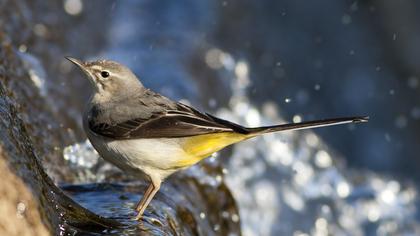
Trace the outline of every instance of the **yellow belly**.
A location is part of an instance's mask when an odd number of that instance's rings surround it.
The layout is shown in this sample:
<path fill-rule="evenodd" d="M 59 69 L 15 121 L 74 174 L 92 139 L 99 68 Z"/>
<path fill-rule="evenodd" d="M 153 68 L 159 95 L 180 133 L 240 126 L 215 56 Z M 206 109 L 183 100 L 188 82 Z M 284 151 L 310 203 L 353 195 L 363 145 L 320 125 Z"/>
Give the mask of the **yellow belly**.
<path fill-rule="evenodd" d="M 177 162 L 177 166 L 181 167 L 185 167 L 190 166 L 218 151 L 225 147 L 243 140 L 247 138 L 246 135 L 230 132 L 223 132 L 221 133 L 217 133 L 201 135 L 194 136 L 190 137 L 186 137 L 182 143 L 182 147 L 187 155 L 182 159 Z"/>

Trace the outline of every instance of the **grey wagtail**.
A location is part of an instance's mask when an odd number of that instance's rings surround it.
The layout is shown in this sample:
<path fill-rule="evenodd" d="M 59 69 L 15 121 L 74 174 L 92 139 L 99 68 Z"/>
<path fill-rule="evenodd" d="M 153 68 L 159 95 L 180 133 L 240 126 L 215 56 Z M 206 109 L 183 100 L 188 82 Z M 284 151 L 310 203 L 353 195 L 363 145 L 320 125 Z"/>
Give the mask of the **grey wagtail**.
<path fill-rule="evenodd" d="M 369 117 L 357 117 L 339 118 L 253 128 L 249 128 L 218 118 L 207 113 L 203 113 L 187 105 L 173 101 L 157 93 L 145 88 L 133 72 L 122 64 L 107 60 L 101 60 L 90 62 L 83 62 L 74 58 L 66 57 L 70 61 L 77 65 L 88 77 L 94 88 L 94 92 L 83 118 L 83 125 L 88 138 L 93 146 L 104 159 L 129 174 L 136 176 L 146 176 L 151 182 L 144 195 L 135 208 L 138 213 L 136 219 L 139 220 L 152 199 L 159 189 L 163 180 L 175 172 L 191 166 L 205 158 L 229 145 L 267 133 L 289 130 L 295 130 L 351 123 L 366 122 Z"/>

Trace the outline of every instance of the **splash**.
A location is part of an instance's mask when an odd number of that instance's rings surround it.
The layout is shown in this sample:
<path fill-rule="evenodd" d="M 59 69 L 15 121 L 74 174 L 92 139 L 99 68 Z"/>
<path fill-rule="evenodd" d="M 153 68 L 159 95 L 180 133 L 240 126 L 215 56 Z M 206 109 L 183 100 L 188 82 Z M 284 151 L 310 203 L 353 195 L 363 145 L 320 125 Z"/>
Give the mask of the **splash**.
<path fill-rule="evenodd" d="M 294 131 L 267 135 L 235 145 L 231 157 L 227 159 L 227 172 L 225 179 L 239 206 L 243 235 L 363 235 L 375 234 L 384 235 L 407 234 L 417 234 L 420 230 L 416 217 L 417 190 L 412 186 L 387 177 L 381 176 L 373 172 L 349 169 L 339 156 L 331 150 L 311 131 Z M 232 95 L 229 107 L 218 111 L 218 115 L 222 118 L 228 119 L 247 126 L 256 126 L 285 123 L 280 117 L 275 105 L 267 102 L 260 110 L 247 99 L 246 90 L 250 83 L 248 64 L 239 60 L 232 71 Z M 301 122 L 302 116 L 292 118 L 295 122 Z"/>
<path fill-rule="evenodd" d="M 221 212 L 222 217 L 229 218 L 236 223 L 240 220 L 243 235 L 350 235 L 378 234 L 382 235 L 409 234 L 417 234 L 420 229 L 416 216 L 417 191 L 415 187 L 403 182 L 368 171 L 349 169 L 340 157 L 311 131 L 270 134 L 235 145 L 230 157 L 224 158 L 227 166 L 222 170 L 223 175 L 210 175 L 204 172 L 200 166 L 195 166 L 187 170 L 184 174 L 199 180 L 204 184 L 216 187 L 226 181 L 238 204 L 240 215 Z M 219 109 L 217 116 L 248 126 L 256 126 L 283 123 L 275 104 L 267 103 L 260 109 L 251 104 L 247 96 L 247 89 L 250 84 L 250 68 L 246 61 L 234 59 L 230 54 L 219 49 L 210 49 L 206 56 L 206 62 L 210 68 L 230 73 L 232 79 L 230 85 L 233 93 L 228 107 Z M 114 168 L 110 166 L 101 169 L 95 168 L 100 162 L 96 153 L 88 141 L 72 145 L 64 149 L 64 158 L 73 165 L 91 172 L 90 181 L 107 179 L 106 170 Z M 217 153 L 205 161 L 207 165 L 218 166 Z M 294 122 L 301 122 L 303 117 L 299 115 L 293 118 Z M 204 219 L 207 215 L 202 211 L 199 216 Z M 217 229 L 217 224 L 213 230 Z"/>

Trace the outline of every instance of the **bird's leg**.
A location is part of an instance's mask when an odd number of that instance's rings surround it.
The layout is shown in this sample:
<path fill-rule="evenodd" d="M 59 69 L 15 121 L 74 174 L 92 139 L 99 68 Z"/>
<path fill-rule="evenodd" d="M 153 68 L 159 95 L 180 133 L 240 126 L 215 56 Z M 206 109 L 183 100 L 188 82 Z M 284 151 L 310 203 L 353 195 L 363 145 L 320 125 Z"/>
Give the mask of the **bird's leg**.
<path fill-rule="evenodd" d="M 153 185 L 151 182 L 144 194 L 140 201 L 138 202 L 135 209 L 137 210 L 135 211 L 139 211 L 144 204 L 146 200 L 148 195 L 150 195 L 150 194 L 153 189 Z"/>
<path fill-rule="evenodd" d="M 157 180 L 152 178 L 152 182 L 150 186 L 148 187 L 152 189 L 149 194 L 145 194 L 142 199 L 137 209 L 138 213 L 135 219 L 138 220 L 140 220 L 145 210 L 157 192 L 159 191 L 161 183 L 161 180 Z M 148 193 L 148 191 L 145 192 Z"/>

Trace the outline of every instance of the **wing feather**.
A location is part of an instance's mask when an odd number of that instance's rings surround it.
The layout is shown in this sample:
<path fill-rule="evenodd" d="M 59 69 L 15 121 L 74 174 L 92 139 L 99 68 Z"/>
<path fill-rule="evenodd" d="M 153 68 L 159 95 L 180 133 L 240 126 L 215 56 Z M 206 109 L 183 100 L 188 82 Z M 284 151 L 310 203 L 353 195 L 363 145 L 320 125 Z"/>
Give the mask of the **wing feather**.
<path fill-rule="evenodd" d="M 150 118 L 146 120 L 136 118 L 124 121 L 113 125 L 100 123 L 101 124 L 93 124 L 89 123 L 91 130 L 100 135 L 116 139 L 156 138 L 166 138 L 185 137 L 206 134 L 224 132 L 229 132 L 248 133 L 248 131 L 242 126 L 221 119 L 208 114 L 202 113 L 191 107 L 181 103 L 177 103 L 176 108 L 153 114 Z"/>

